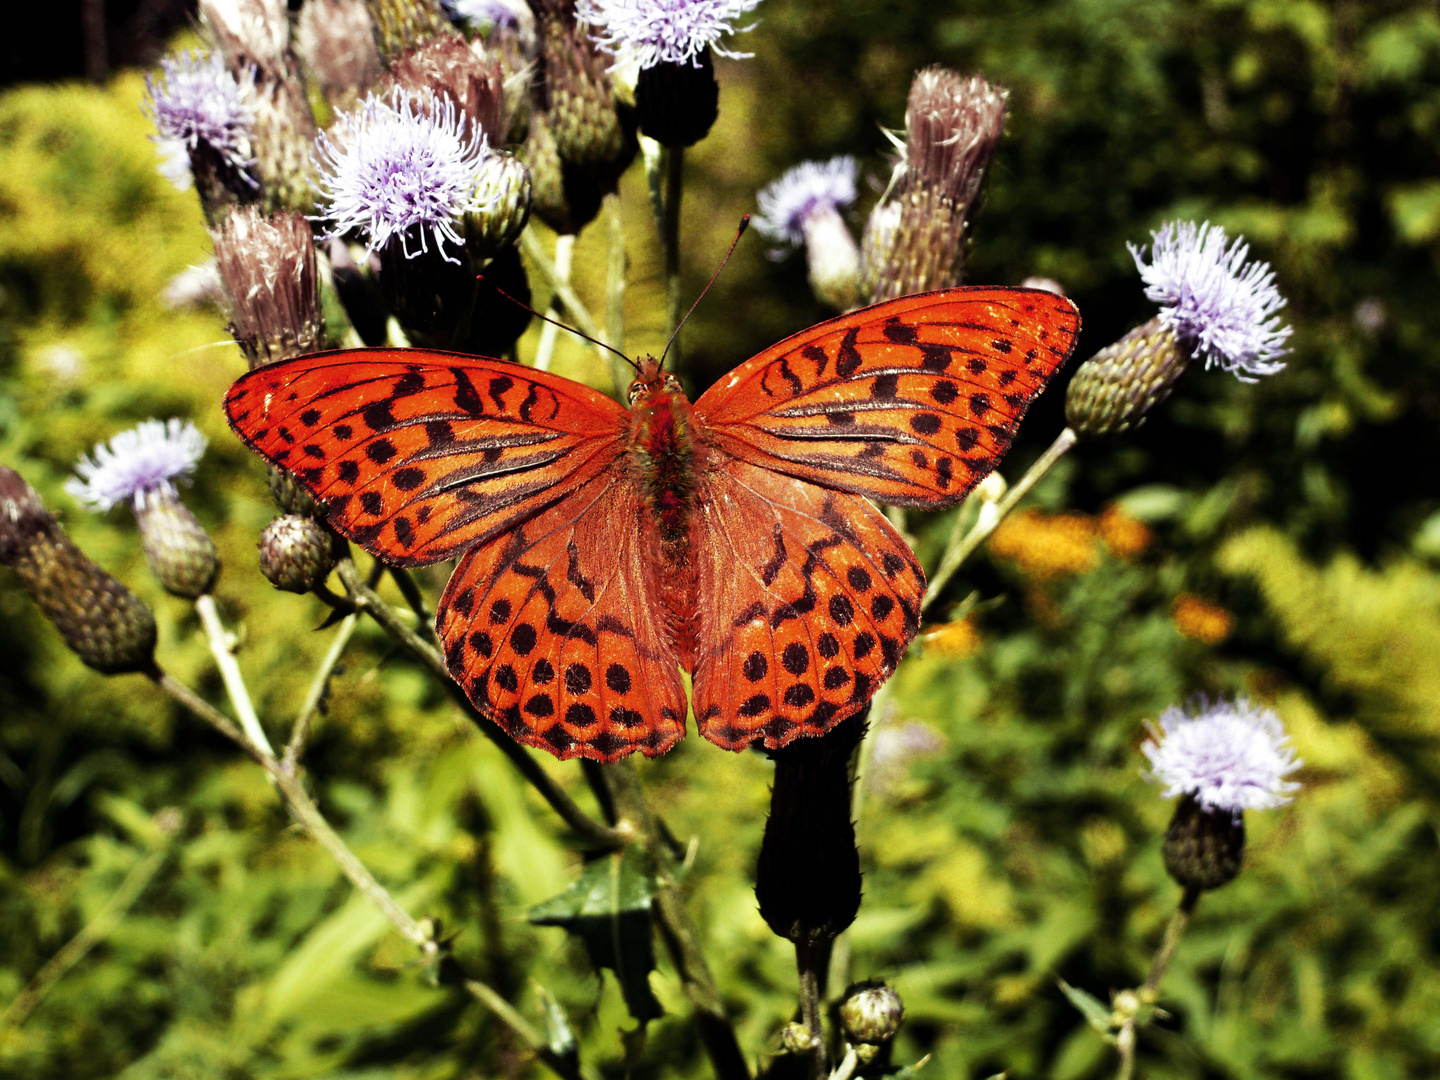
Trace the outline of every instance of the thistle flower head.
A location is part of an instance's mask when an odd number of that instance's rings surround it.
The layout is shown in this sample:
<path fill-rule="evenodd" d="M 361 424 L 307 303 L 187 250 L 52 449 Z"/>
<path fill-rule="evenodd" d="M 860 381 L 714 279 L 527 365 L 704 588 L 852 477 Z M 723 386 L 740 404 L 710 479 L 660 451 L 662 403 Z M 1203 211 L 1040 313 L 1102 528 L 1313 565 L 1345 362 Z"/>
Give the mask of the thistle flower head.
<path fill-rule="evenodd" d="M 354 231 L 373 253 L 397 237 L 406 258 L 428 251 L 431 238 L 445 261 L 460 262 L 445 251 L 445 244 L 463 246 L 457 226 L 465 213 L 483 208 L 487 204 L 477 185 L 487 146 L 484 134 L 465 122 L 450 99 L 429 94 L 413 95 L 397 88 L 387 101 L 372 94 L 356 110 L 345 115 L 333 130 L 320 136 L 317 144 L 321 177 L 318 184 L 333 237 Z M 418 240 L 419 250 L 413 252 L 410 245 Z"/>
<path fill-rule="evenodd" d="M 1151 738 L 1141 748 L 1150 764 L 1150 777 L 1163 787 L 1165 796 L 1190 795 L 1203 809 L 1230 811 L 1237 815 L 1245 809 L 1267 809 L 1287 803 L 1299 785 L 1284 778 L 1300 766 L 1278 717 L 1272 711 L 1252 706 L 1246 699 L 1204 705 L 1193 716 L 1177 706 L 1167 710 L 1150 729 Z"/>
<path fill-rule="evenodd" d="M 753 223 L 759 232 L 773 240 L 797 247 L 804 242 L 806 222 L 817 211 L 846 209 L 856 200 L 857 163 L 853 157 L 841 155 L 824 162 L 806 162 L 792 168 L 761 190 L 757 197 L 759 215 Z"/>
<path fill-rule="evenodd" d="M 468 26 L 480 29 L 498 27 L 519 28 L 521 18 L 519 10 L 505 0 L 441 0 L 442 6 L 451 18 Z"/>
<path fill-rule="evenodd" d="M 1148 261 L 1143 247 L 1127 245 L 1146 285 L 1145 296 L 1161 305 L 1160 319 L 1196 357 L 1203 357 L 1207 366 L 1218 365 L 1246 382 L 1281 371 L 1285 365 L 1277 360 L 1288 351 L 1284 344 L 1293 330 L 1281 324 L 1277 313 L 1287 303 L 1275 286 L 1275 274 L 1266 262 L 1247 262 L 1249 247 L 1240 236 L 1230 241 L 1222 227 L 1190 222 L 1170 222 L 1153 232 Z"/>
<path fill-rule="evenodd" d="M 181 52 L 161 59 L 161 73 L 147 75 L 148 103 L 143 107 L 155 122 L 158 134 L 155 140 L 167 157 L 166 175 L 175 180 L 178 144 L 191 152 L 204 143 L 236 168 L 244 170 L 251 162 L 251 146 L 254 130 L 254 70 L 249 68 L 239 77 L 228 70 L 219 54 L 202 55 L 196 52 Z"/>
<path fill-rule="evenodd" d="M 721 56 L 743 58 L 752 54 L 729 51 L 718 43 L 731 34 L 749 31 L 750 26 L 736 28 L 735 21 L 754 9 L 760 0 L 579 0 L 576 9 L 578 17 L 592 28 L 594 41 L 604 51 L 624 60 L 636 62 L 642 71 L 662 63 L 699 65 L 707 49 Z"/>
<path fill-rule="evenodd" d="M 124 501 L 130 501 L 136 510 L 141 509 L 148 493 L 175 494 L 174 481 L 192 473 L 206 446 L 206 439 L 191 422 L 172 418 L 168 421 L 148 420 L 113 437 L 108 444 L 98 443 L 92 455 L 83 455 L 76 466 L 77 476 L 67 481 L 66 490 L 79 501 L 93 509 L 107 510 Z"/>

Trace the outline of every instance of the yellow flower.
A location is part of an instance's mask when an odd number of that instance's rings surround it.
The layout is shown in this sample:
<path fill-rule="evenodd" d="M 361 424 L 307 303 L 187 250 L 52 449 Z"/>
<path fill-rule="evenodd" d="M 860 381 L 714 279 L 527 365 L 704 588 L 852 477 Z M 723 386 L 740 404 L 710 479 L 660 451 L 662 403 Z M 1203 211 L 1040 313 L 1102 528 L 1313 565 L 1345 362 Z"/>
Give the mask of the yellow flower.
<path fill-rule="evenodd" d="M 1042 578 L 1089 572 L 1097 566 L 1099 559 L 1097 540 L 1099 531 L 1095 517 L 1078 514 L 1049 514 L 1036 510 L 1024 510 L 1006 519 L 995 531 L 990 542 L 990 551 L 994 556 L 1014 561 L 1022 572 Z"/>
<path fill-rule="evenodd" d="M 1209 645 L 1216 645 L 1228 637 L 1233 627 L 1233 615 L 1225 609 L 1190 593 L 1182 593 L 1173 601 L 1171 613 L 1173 622 L 1180 634 Z"/>
<path fill-rule="evenodd" d="M 1099 527 L 1101 538 L 1111 555 L 1119 559 L 1131 559 L 1143 553 L 1151 544 L 1153 537 L 1147 526 L 1137 519 L 1132 517 L 1117 505 L 1112 504 L 1099 517 Z"/>

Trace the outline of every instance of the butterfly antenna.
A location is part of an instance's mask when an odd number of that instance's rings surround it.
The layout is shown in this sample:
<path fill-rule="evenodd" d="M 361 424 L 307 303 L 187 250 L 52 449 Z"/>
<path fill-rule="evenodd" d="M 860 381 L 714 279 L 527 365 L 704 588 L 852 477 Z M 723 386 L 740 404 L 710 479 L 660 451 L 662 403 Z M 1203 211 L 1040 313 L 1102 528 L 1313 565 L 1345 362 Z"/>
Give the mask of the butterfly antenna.
<path fill-rule="evenodd" d="M 747 214 L 742 217 L 733 240 L 726 254 L 709 282 L 701 292 L 685 315 L 677 325 L 665 347 L 660 360 L 662 367 L 665 358 L 681 330 L 725 267 L 742 237 L 750 224 L 751 216 Z"/>
<path fill-rule="evenodd" d="M 638 373 L 639 367 L 636 362 L 619 350 L 575 328 L 544 315 L 526 303 L 510 295 L 491 280 L 488 284 L 502 297 L 534 316 L 614 354 L 622 359 Z M 486 280 L 484 274 L 477 274 L 477 280 Z"/>

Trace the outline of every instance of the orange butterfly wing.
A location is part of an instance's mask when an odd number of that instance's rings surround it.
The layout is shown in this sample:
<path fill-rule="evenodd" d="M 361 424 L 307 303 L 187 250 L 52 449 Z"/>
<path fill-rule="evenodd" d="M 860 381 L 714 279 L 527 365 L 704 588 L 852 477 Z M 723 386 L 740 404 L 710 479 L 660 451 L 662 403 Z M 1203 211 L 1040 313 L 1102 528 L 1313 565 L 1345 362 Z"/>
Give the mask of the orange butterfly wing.
<path fill-rule="evenodd" d="M 1045 291 L 1015 288 L 966 287 L 904 297 L 826 321 L 770 347 L 722 378 L 695 402 L 715 447 L 736 458 L 821 485 L 912 508 L 933 509 L 956 504 L 998 464 L 1030 402 L 1070 354 L 1079 328 L 1079 314 L 1070 300 Z"/>
<path fill-rule="evenodd" d="M 261 367 L 240 378 L 227 393 L 224 406 L 232 427 L 251 448 L 291 473 L 326 506 L 329 521 L 341 533 L 393 564 L 412 567 L 448 559 L 530 517 L 586 480 L 610 469 L 620 454 L 628 412 L 610 398 L 578 383 L 502 360 L 425 350 L 362 349 L 309 355 Z"/>
<path fill-rule="evenodd" d="M 866 705 L 875 689 L 891 674 L 918 627 L 925 574 L 906 544 L 876 507 L 860 496 L 834 491 L 731 458 L 705 477 L 701 494 L 700 542 L 696 556 L 701 601 L 693 684 L 695 717 L 701 734 L 724 748 L 741 749 L 759 737 L 773 749 L 804 735 L 819 736 Z"/>
<path fill-rule="evenodd" d="M 449 669 L 477 707 L 518 741 L 547 750 L 562 759 L 580 756 L 610 762 L 637 749 L 652 757 L 669 749 L 685 734 L 686 699 L 678 668 L 679 659 L 658 591 L 656 565 L 644 548 L 640 495 L 633 481 L 622 475 L 601 475 L 569 490 L 562 500 L 468 552 L 452 576 L 437 610 L 437 625 Z"/>

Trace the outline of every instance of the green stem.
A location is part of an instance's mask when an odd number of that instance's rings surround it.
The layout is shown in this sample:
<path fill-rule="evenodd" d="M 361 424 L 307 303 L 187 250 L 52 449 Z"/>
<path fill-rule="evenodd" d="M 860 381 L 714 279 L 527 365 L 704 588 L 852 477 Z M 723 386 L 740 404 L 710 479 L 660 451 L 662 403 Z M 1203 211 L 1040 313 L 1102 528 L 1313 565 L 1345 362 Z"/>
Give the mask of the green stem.
<path fill-rule="evenodd" d="M 1161 943 L 1153 958 L 1145 982 L 1136 994 L 1138 1008 L 1148 1009 L 1154 1005 L 1162 979 L 1177 950 L 1202 891 L 1193 887 L 1187 887 L 1165 930 Z M 1125 1019 L 1116 1038 L 1119 1059 L 1116 1076 L 1117 1080 L 1131 1080 L 1134 1071 L 1137 1042 L 1138 1014 L 1133 1013 Z"/>
<path fill-rule="evenodd" d="M 485 735 L 509 758 L 521 774 L 585 842 L 600 850 L 614 850 L 629 841 L 627 837 L 594 821 L 558 785 L 528 751 L 503 732 L 496 724 L 477 711 L 451 676 L 440 651 L 409 628 L 394 610 L 366 585 L 353 561 L 346 559 L 337 564 L 337 572 L 356 608 L 369 614 L 386 633 L 415 657 L 437 677 Z"/>
<path fill-rule="evenodd" d="M 618 352 L 624 354 L 624 295 L 627 284 L 627 260 L 622 205 L 618 194 L 612 192 L 605 196 L 608 212 L 609 229 L 606 298 L 606 315 L 605 342 Z M 614 354 L 606 352 L 617 397 L 623 401 L 633 374 L 631 367 Z"/>
<path fill-rule="evenodd" d="M 229 697 L 247 737 L 265 754 L 274 757 L 274 750 L 261 726 L 240 670 L 230 646 L 230 637 L 220 620 L 214 599 L 210 594 L 203 594 L 195 600 L 195 608 L 200 617 L 210 647 Z"/>
<path fill-rule="evenodd" d="M 7 1026 L 20 1027 L 58 981 L 86 956 L 96 945 L 104 941 L 118 925 L 166 861 L 170 847 L 169 841 L 176 830 L 161 830 L 164 841 L 138 859 L 116 890 L 91 920 L 46 963 L 0 1014 L 0 1030 Z"/>
<path fill-rule="evenodd" d="M 358 614 L 352 613 L 341 620 L 335 638 L 315 674 L 305 700 L 292 728 L 282 761 L 282 767 L 288 773 L 293 774 L 303 753 L 326 689 L 358 622 Z"/>
<path fill-rule="evenodd" d="M 810 1033 L 812 1058 L 811 1069 L 811 1080 L 822 1080 L 828 1069 L 822 1014 L 822 969 L 828 957 L 828 950 L 814 943 L 797 941 L 795 946 L 799 984 L 799 1005 L 801 1022 Z"/>
<path fill-rule="evenodd" d="M 999 501 L 982 507 L 982 512 L 969 532 L 960 542 L 947 545 L 947 549 L 933 575 L 922 600 L 922 612 L 928 609 L 963 562 L 977 550 L 1024 497 L 1076 443 L 1078 437 L 1072 428 L 1066 427 L 1041 456 L 1015 485 L 1009 489 Z"/>

